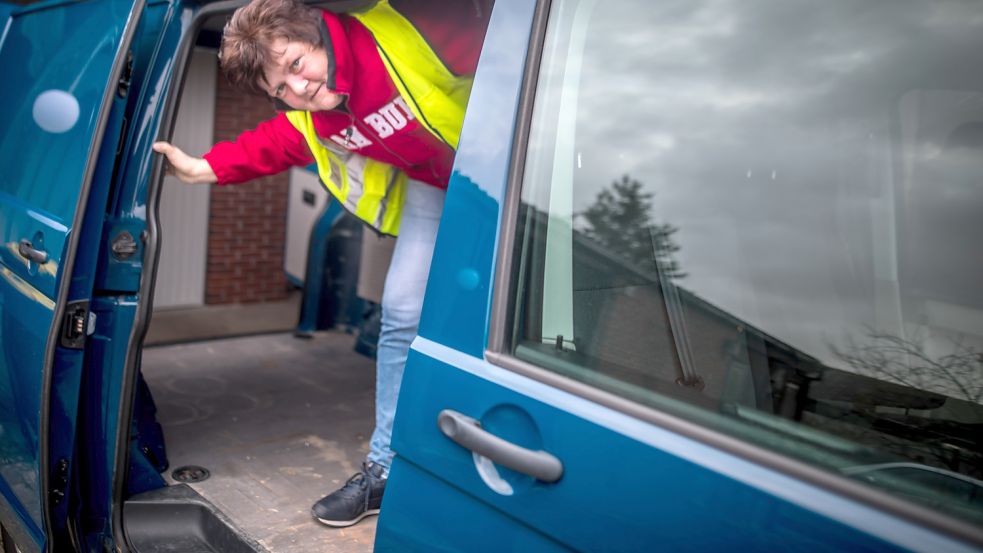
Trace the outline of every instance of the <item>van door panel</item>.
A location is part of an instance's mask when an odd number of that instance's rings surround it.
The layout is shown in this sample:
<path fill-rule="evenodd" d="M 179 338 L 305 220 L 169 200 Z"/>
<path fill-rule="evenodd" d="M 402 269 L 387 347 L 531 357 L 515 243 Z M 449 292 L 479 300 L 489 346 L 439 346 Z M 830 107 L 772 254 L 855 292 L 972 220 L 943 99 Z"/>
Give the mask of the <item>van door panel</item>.
<path fill-rule="evenodd" d="M 0 301 L 0 342 L 4 353 L 0 363 L 0 501 L 6 504 L 0 512 L 22 550 L 43 549 L 45 525 L 42 472 L 48 464 L 39 455 L 48 436 L 43 435 L 48 381 L 58 388 L 58 397 L 51 400 L 59 413 L 74 413 L 78 389 L 65 392 L 63 379 L 47 374 L 59 360 L 80 364 L 81 356 L 58 354 L 48 357 L 50 336 L 58 336 L 60 294 L 66 294 L 73 233 L 80 233 L 78 207 L 87 197 L 109 105 L 115 95 L 107 95 L 107 86 L 115 93 L 115 83 L 109 83 L 134 3 L 120 0 L 37 5 L 14 9 L 5 21 L 0 50 L 0 74 L 4 75 L 0 99 L 0 168 Z M 50 422 L 73 427 L 56 429 L 74 435 L 74 421 L 60 416 Z M 60 439 L 70 452 L 56 452 L 63 458 L 70 454 L 71 440 Z"/>

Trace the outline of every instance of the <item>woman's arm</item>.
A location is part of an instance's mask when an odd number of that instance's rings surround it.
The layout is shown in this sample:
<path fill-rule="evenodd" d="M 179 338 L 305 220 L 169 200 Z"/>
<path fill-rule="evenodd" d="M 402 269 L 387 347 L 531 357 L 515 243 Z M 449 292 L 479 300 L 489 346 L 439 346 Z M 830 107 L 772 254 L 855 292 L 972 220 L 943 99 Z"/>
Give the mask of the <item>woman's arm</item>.
<path fill-rule="evenodd" d="M 169 164 L 169 171 L 185 183 L 207 183 L 232 184 L 244 182 L 260 177 L 279 173 L 293 166 L 303 166 L 312 163 L 313 159 L 302 135 L 289 122 L 283 113 L 261 123 L 254 129 L 242 132 L 234 141 L 223 141 L 216 144 L 200 158 L 193 157 L 167 142 L 156 142 L 153 146 L 154 151 L 165 155 Z"/>
<path fill-rule="evenodd" d="M 183 182 L 191 184 L 200 183 L 215 183 L 218 179 L 210 164 L 205 159 L 192 157 L 170 143 L 161 141 L 153 144 L 153 150 L 166 156 L 168 165 L 167 172 L 174 175 Z"/>

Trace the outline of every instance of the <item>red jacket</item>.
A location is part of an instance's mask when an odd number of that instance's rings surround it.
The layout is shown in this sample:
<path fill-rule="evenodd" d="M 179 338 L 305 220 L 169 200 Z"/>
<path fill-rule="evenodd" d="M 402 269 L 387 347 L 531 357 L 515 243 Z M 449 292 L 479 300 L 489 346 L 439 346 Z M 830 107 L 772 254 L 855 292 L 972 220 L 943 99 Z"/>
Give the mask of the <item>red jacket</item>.
<path fill-rule="evenodd" d="M 356 153 L 400 168 L 411 178 L 446 189 L 455 152 L 418 123 L 399 95 L 379 55 L 373 38 L 367 29 L 354 18 L 325 11 L 323 15 L 331 41 L 335 67 L 335 90 L 348 96 L 342 108 L 311 113 L 318 134 Z M 284 114 L 280 113 L 272 119 L 262 122 L 254 130 L 242 132 L 234 142 L 220 142 L 204 155 L 221 184 L 238 183 L 281 172 L 292 166 L 305 166 L 314 161 L 301 133 L 294 128 Z M 468 2 L 449 2 L 469 9 L 469 23 L 480 25 L 480 32 L 448 32 L 452 27 L 421 24 L 428 14 L 413 14 L 413 2 L 407 2 L 406 8 L 399 10 L 413 22 L 452 71 L 473 73 L 488 17 L 488 9 Z M 444 13 L 443 21 L 450 21 Z"/>

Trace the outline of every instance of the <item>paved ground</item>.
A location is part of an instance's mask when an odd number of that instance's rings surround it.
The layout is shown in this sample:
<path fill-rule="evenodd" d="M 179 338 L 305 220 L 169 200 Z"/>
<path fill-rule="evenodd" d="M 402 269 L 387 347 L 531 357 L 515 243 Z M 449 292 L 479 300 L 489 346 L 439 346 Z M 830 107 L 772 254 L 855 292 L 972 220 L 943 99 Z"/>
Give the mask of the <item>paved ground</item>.
<path fill-rule="evenodd" d="M 232 336 L 251 335 L 291 331 L 298 323 L 302 295 L 301 291 L 292 291 L 284 301 L 264 302 L 245 304 L 194 306 L 183 308 L 161 308 L 153 313 L 147 335 L 144 342 L 145 346 L 181 343 Z"/>
<path fill-rule="evenodd" d="M 274 553 L 349 552 L 371 552 L 375 531 L 375 516 L 349 529 L 331 529 L 315 521 L 310 514 L 310 504 L 345 482 L 358 468 L 367 451 L 367 442 L 373 426 L 374 362 L 352 351 L 352 336 L 326 331 L 307 341 L 286 333 L 224 339 L 180 345 L 149 347 L 144 351 L 143 370 L 158 405 L 158 418 L 164 428 L 171 469 L 191 463 L 211 470 L 211 478 L 192 487 L 228 515 L 239 527 Z"/>

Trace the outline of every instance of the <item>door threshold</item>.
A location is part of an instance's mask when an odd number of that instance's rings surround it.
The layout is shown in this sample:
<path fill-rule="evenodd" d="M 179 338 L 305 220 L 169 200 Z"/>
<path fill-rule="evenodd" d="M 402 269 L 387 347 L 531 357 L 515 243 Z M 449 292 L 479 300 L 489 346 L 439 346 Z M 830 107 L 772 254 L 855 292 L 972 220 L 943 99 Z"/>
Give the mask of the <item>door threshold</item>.
<path fill-rule="evenodd" d="M 176 484 L 134 496 L 124 503 L 124 526 L 128 541 L 136 553 L 162 553 L 179 551 L 183 553 L 270 553 L 262 545 L 250 538 L 213 505 L 186 484 Z"/>

